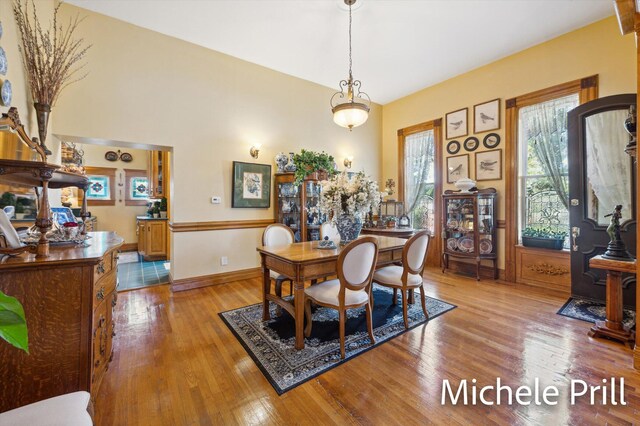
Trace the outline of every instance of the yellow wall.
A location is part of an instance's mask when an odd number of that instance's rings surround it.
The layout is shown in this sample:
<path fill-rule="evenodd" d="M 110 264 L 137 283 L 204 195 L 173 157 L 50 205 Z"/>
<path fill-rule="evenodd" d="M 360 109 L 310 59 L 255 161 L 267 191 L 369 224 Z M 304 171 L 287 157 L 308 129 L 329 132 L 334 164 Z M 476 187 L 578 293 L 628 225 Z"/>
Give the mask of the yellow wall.
<path fill-rule="evenodd" d="M 61 9 L 64 19 L 77 13 L 87 17 L 78 31 L 93 46 L 87 56 L 89 76 L 65 90 L 55 111 L 55 133 L 67 135 L 173 147 L 173 167 L 172 220 L 176 222 L 267 219 L 273 217 L 273 209 L 231 209 L 231 169 L 233 160 L 275 165 L 273 159 L 278 152 L 298 151 L 302 148 L 326 151 L 335 156 L 338 163 L 347 155 L 354 156 L 354 170 L 364 170 L 376 179 L 380 176 L 382 115 L 380 106 L 374 105 L 368 122 L 352 132 L 334 125 L 329 108 L 329 100 L 334 90 L 110 18 L 65 4 Z M 176 279 L 255 267 L 259 265 L 256 249 L 262 229 L 173 233 L 172 275 Z M 263 144 L 259 160 L 252 160 L 248 150 L 256 141 Z M 211 205 L 210 198 L 215 195 L 222 196 L 222 205 Z M 229 256 L 229 265 L 220 267 L 220 256 Z"/>
<path fill-rule="evenodd" d="M 473 106 L 496 98 L 501 98 L 501 127 L 498 132 L 502 138 L 499 148 L 503 148 L 503 166 L 504 162 L 504 132 L 505 100 L 534 91 L 599 73 L 600 97 L 615 94 L 636 92 L 636 77 L 635 45 L 633 35 L 621 36 L 615 16 L 603 20 L 443 82 L 383 106 L 383 124 L 382 179 L 393 178 L 397 180 L 397 130 L 409 126 L 440 117 L 444 118 L 445 114 L 465 107 L 469 108 L 469 136 L 473 135 Z M 503 180 L 479 182 L 478 187 L 495 187 L 499 193 L 499 219 L 504 219 L 504 205 L 503 198 L 505 183 L 503 170 Z M 499 266 L 504 268 L 504 231 L 499 229 Z M 470 156 L 470 178 L 475 177 L 474 151 Z M 443 189 L 454 189 L 453 185 L 447 183 L 443 165 Z M 475 152 L 486 150 L 482 145 L 483 134 L 477 135 L 481 142 L 480 148 Z M 444 163 L 447 156 L 445 139 L 443 143 Z M 462 147 L 458 155 L 466 152 Z M 457 139 L 462 143 L 466 137 Z"/>

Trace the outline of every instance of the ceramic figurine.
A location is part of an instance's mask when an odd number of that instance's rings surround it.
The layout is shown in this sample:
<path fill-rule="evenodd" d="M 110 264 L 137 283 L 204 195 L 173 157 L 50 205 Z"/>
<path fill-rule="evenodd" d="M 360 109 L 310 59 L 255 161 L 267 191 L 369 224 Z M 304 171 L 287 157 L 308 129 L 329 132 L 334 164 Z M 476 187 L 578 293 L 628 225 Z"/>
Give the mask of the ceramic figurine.
<path fill-rule="evenodd" d="M 290 153 L 289 154 L 289 160 L 285 167 L 284 166 L 285 172 L 294 172 L 296 171 L 296 167 L 294 163 L 294 153 L 292 152 Z"/>
<path fill-rule="evenodd" d="M 281 152 L 275 156 L 275 162 L 277 166 L 277 173 L 283 173 L 285 172 L 285 168 L 288 162 L 288 157 L 285 153 Z"/>

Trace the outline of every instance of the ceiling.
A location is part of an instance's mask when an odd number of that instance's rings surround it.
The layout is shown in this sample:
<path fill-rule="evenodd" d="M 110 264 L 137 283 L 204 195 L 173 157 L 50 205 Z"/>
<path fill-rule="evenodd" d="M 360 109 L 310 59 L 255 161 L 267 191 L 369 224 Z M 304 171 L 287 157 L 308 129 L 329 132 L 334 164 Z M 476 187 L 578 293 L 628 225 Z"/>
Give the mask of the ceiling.
<path fill-rule="evenodd" d="M 374 102 L 384 104 L 478 67 L 609 16 L 614 12 L 611 0 L 359 0 L 353 13 L 353 74 Z M 342 0 L 65 0 L 69 3 L 273 69 L 300 78 L 337 89 L 339 81 L 346 78 L 348 73 L 348 15 Z"/>

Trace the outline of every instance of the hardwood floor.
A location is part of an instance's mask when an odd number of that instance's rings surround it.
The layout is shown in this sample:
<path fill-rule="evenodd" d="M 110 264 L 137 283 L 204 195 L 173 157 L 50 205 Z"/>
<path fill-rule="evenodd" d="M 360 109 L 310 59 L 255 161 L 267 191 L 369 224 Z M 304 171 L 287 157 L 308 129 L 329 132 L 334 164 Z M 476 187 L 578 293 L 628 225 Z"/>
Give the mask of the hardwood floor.
<path fill-rule="evenodd" d="M 640 372 L 632 369 L 632 351 L 621 344 L 587 337 L 591 324 L 555 315 L 567 298 L 532 288 L 472 279 L 432 269 L 425 273 L 427 295 L 458 305 L 456 309 L 351 360 L 279 397 L 240 344 L 218 316 L 219 312 L 260 302 L 260 284 L 257 279 L 172 294 L 166 285 L 119 294 L 113 361 L 103 380 L 96 406 L 96 425 L 306 424 L 634 424 L 640 420 Z M 554 385 L 561 391 L 557 406 L 527 406 L 441 405 L 442 379 L 448 379 L 455 387 L 463 379 L 477 379 L 478 386 L 495 385 L 498 376 L 504 384 L 513 386 L 532 385 L 537 376 L 542 386 Z M 602 385 L 602 379 L 624 377 L 627 406 L 591 405 L 582 398 L 573 407 L 569 400 L 570 380 L 579 378 L 591 385 Z M 488 399 L 495 399 L 495 393 L 488 392 Z"/>

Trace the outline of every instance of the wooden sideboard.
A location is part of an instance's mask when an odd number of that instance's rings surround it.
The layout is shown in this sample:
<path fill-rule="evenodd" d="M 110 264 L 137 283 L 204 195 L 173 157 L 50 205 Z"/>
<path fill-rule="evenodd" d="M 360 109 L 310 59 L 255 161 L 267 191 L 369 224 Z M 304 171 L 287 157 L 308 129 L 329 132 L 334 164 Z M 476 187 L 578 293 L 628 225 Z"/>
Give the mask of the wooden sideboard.
<path fill-rule="evenodd" d="M 112 339 L 114 335 L 113 309 L 116 305 L 117 295 L 116 289 L 118 249 L 124 240 L 112 232 L 97 232 L 88 234 L 92 237 L 88 247 L 51 247 L 49 258 L 38 258 L 33 254 L 25 254 L 15 257 L 0 256 L 0 290 L 18 299 L 24 307 L 29 337 L 29 355 L 4 342 L 0 342 L 0 412 L 59 395 L 80 390 L 88 391 L 95 397 L 112 355 Z"/>

